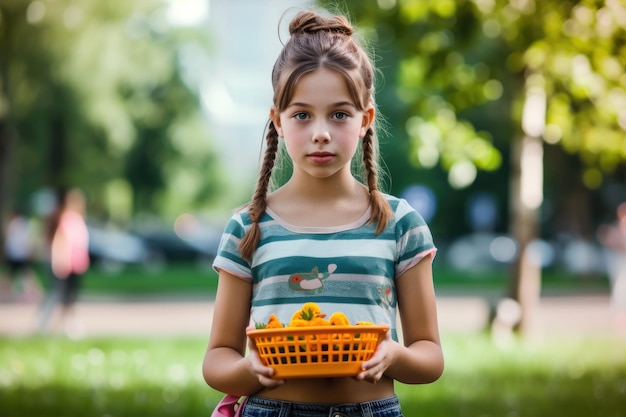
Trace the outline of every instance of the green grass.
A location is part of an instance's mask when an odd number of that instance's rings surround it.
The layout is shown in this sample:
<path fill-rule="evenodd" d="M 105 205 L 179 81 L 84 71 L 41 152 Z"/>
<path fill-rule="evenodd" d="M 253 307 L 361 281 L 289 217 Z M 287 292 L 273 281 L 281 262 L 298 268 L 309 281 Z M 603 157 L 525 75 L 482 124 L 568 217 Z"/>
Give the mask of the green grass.
<path fill-rule="evenodd" d="M 33 337 L 20 339 L 0 339 L 0 409 L 5 417 L 39 416 L 62 417 L 100 416 L 115 417 L 146 416 L 154 417 L 177 416 L 193 417 L 208 416 L 221 395 L 204 384 L 199 368 L 207 341 L 201 338 L 97 338 L 73 341 L 62 338 Z M 406 416 L 530 417 L 546 416 L 591 417 L 626 417 L 626 339 L 595 338 L 581 339 L 555 339 L 533 344 L 516 344 L 505 350 L 499 350 L 482 334 L 462 335 L 450 334 L 443 337 L 447 365 L 443 377 L 434 384 L 418 386 L 398 385 L 397 389 Z"/>
<path fill-rule="evenodd" d="M 92 339 L 74 342 L 61 338 L 0 339 L 0 361 L 3 365 L 0 374 L 0 408 L 4 416 L 69 416 L 177 416 L 208 415 L 206 410 L 216 403 L 219 395 L 204 384 L 199 370 L 206 341 L 183 339 Z"/>
<path fill-rule="evenodd" d="M 596 339 L 555 339 L 535 344 L 521 344 L 505 350 L 496 349 L 486 336 L 444 338 L 446 369 L 443 376 L 437 383 L 420 387 L 400 385 L 398 390 L 407 416 L 427 415 L 434 416 L 452 416 L 485 417 L 514 416 L 518 417 L 547 416 L 591 417 L 596 416 L 626 416 L 626 340 Z"/>

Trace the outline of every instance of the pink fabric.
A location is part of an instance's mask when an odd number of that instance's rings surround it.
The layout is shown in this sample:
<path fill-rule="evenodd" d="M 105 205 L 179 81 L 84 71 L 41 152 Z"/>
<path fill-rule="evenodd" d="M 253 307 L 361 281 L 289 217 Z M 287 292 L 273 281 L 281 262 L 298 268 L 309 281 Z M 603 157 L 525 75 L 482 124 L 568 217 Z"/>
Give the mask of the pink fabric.
<path fill-rule="evenodd" d="M 218 403 L 210 417 L 236 417 L 241 416 L 242 410 L 245 403 L 248 397 L 242 397 L 227 395 Z"/>
<path fill-rule="evenodd" d="M 66 211 L 60 216 L 59 225 L 53 239 L 51 258 L 53 271 L 58 278 L 65 278 L 72 273 L 79 274 L 85 273 L 89 266 L 89 260 L 88 247 L 89 239 L 87 227 L 81 215 L 72 211 Z"/>

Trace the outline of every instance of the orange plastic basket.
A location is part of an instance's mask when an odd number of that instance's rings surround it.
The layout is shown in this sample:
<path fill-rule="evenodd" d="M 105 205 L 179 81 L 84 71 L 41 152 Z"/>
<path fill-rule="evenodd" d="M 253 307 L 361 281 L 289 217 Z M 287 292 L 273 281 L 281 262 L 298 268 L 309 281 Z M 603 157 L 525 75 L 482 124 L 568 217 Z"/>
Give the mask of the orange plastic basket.
<path fill-rule="evenodd" d="M 390 327 L 386 325 L 359 325 L 357 326 L 330 326 L 288 327 L 284 328 L 251 330 L 246 334 L 253 339 L 264 363 L 275 370 L 274 377 L 278 379 L 295 378 L 324 377 L 356 376 L 360 371 L 362 363 L 368 360 L 373 354 L 379 342 Z"/>

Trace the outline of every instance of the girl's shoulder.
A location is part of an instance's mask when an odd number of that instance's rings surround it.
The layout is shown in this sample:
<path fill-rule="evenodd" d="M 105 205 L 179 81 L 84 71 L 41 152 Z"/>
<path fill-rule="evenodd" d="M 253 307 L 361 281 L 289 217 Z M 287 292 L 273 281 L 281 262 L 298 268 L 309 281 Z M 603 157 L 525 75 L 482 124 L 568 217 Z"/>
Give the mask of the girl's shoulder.
<path fill-rule="evenodd" d="M 406 200 L 402 198 L 387 194 L 384 195 L 392 210 L 393 216 L 390 226 L 401 229 L 421 227 L 427 227 L 427 223 L 420 213 Z"/>
<path fill-rule="evenodd" d="M 388 194 L 383 194 L 385 198 L 389 204 L 395 216 L 402 216 L 410 212 L 417 212 L 405 199 Z"/>
<path fill-rule="evenodd" d="M 400 198 L 390 194 L 384 193 L 383 194 L 383 195 L 394 211 L 399 205 L 406 201 Z"/>
<path fill-rule="evenodd" d="M 226 230 L 239 229 L 243 230 L 247 230 L 253 223 L 249 210 L 249 205 L 244 205 L 244 206 L 237 208 L 232 214 L 226 225 Z M 261 216 L 260 220 L 260 224 L 263 225 L 274 220 L 270 214 L 266 210 Z"/>
<path fill-rule="evenodd" d="M 230 217 L 229 222 L 237 222 L 246 225 L 252 222 L 249 211 L 249 204 L 245 204 L 234 209 Z"/>
<path fill-rule="evenodd" d="M 237 236 L 241 238 L 245 233 L 252 223 L 249 213 L 248 208 L 246 206 L 235 209 L 231 214 L 224 226 L 223 233 Z"/>

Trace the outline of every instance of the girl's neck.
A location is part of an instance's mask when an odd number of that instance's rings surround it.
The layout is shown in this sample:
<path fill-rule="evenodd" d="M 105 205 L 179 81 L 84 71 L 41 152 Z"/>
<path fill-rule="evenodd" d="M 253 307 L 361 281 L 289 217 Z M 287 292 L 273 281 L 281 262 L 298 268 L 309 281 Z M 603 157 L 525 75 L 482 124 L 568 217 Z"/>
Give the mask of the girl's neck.
<path fill-rule="evenodd" d="M 312 178 L 310 177 L 302 178 L 295 175 L 284 185 L 284 193 L 289 195 L 293 199 L 297 199 L 306 202 L 319 202 L 325 204 L 347 199 L 350 200 L 354 198 L 362 196 L 365 187 L 351 175 L 343 176 L 340 178 Z"/>
<path fill-rule="evenodd" d="M 285 221 L 297 226 L 336 226 L 350 223 L 360 218 L 369 206 L 369 196 L 366 187 L 351 176 L 349 181 L 330 181 L 326 179 L 317 179 L 313 181 L 300 182 L 293 178 L 282 187 L 269 195 L 267 201 L 268 207 Z"/>

